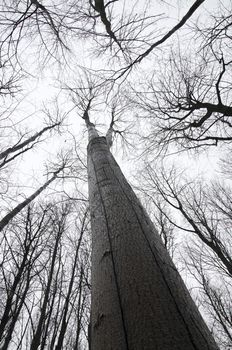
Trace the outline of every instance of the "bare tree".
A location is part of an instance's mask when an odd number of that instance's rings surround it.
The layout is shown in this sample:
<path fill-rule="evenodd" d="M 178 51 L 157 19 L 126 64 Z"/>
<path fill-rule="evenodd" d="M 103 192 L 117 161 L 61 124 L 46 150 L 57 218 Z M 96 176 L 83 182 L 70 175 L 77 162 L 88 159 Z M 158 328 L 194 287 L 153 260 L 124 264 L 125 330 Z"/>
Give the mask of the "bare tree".
<path fill-rule="evenodd" d="M 39 131 L 25 140 L 23 140 L 23 136 L 20 137 L 20 138 L 15 144 L 0 152 L 0 160 L 2 161 L 0 164 L 0 168 L 1 168 L 21 155 L 34 147 L 38 143 L 42 141 L 40 139 L 42 135 L 48 131 L 50 131 L 61 125 L 61 122 L 59 121 L 43 128 Z"/>
<path fill-rule="evenodd" d="M 173 56 L 168 63 L 169 67 L 166 74 L 160 76 L 160 80 L 158 80 L 156 74 L 144 89 L 144 92 L 135 92 L 135 97 L 132 96 L 135 106 L 141 111 L 140 116 L 151 123 L 151 131 L 146 135 L 148 147 L 154 149 L 158 148 L 165 152 L 168 148 L 173 150 L 173 146 L 177 146 L 179 150 L 190 149 L 197 149 L 201 147 L 216 146 L 220 143 L 231 143 L 232 138 L 231 133 L 231 123 L 232 111 L 229 92 L 230 86 L 229 75 L 231 71 L 231 61 L 225 61 L 223 56 L 212 66 L 209 60 L 199 62 L 197 67 L 189 60 L 182 57 L 176 58 Z"/>
<path fill-rule="evenodd" d="M 68 349 L 73 349 L 75 343 L 77 348 L 81 342 L 85 342 L 85 334 L 87 327 L 85 317 L 88 301 L 89 290 L 87 290 L 84 276 L 87 272 L 87 266 L 82 252 L 87 246 L 83 241 L 90 238 L 86 234 L 89 221 L 86 208 L 79 206 L 79 217 L 73 211 L 74 207 L 78 211 L 78 206 L 74 203 L 58 204 L 54 202 L 52 203 L 28 206 L 23 212 L 8 225 L 8 230 L 1 243 L 1 267 L 0 274 L 2 290 L 2 301 L 0 305 L 1 329 L 1 347 L 6 350 L 10 344 L 14 343 L 17 348 L 22 349 L 26 346 L 30 348 L 39 345 L 41 349 L 45 349 L 49 345 L 51 349 L 61 348 L 61 343 Z M 73 326 L 78 330 L 78 334 L 72 334 Z M 68 280 L 71 274 L 71 281 Z"/>
<path fill-rule="evenodd" d="M 68 208 L 64 208 L 63 212 L 62 213 L 61 218 L 55 218 L 53 222 L 53 227 L 56 231 L 56 236 L 55 243 L 53 251 L 51 255 L 51 263 L 48 274 L 48 278 L 42 301 L 40 316 L 38 322 L 35 333 L 32 340 L 31 345 L 31 350 L 35 350 L 39 347 L 41 340 L 43 327 L 46 317 L 46 312 L 48 304 L 52 280 L 53 277 L 55 264 L 58 253 L 59 244 L 61 239 L 62 234 L 64 233 L 65 227 L 65 221 L 67 214 L 66 212 Z"/>
<path fill-rule="evenodd" d="M 83 116 L 89 134 L 88 158 L 89 192 L 93 246 L 92 257 L 92 294 L 90 344 L 90 349 L 99 349 L 103 347 L 122 348 L 128 349 L 132 347 L 138 349 L 159 347 L 164 349 L 168 347 L 201 349 L 205 347 L 215 349 L 217 348 L 197 310 L 168 254 L 151 222 L 131 188 L 122 174 L 109 149 L 112 139 L 112 130 L 107 131 L 107 138 L 98 136 L 98 132 L 90 118 L 92 101 L 90 97 L 85 103 L 85 108 Z M 196 321 L 192 322 L 186 309 L 191 309 L 191 313 Z M 137 329 L 134 324 L 142 320 L 142 325 Z M 201 332 L 194 326 L 201 323 Z M 112 129 L 114 124 L 112 120 L 109 128 Z M 159 329 L 155 328 L 159 319 Z M 171 326 L 167 327 L 169 321 Z M 153 312 L 149 313 L 152 308 Z"/>
<path fill-rule="evenodd" d="M 1 264 L 1 276 L 5 282 L 4 297 L 6 297 L 4 309 L 1 312 L 0 337 L 2 345 L 2 349 L 7 349 L 12 337 L 15 326 L 19 319 L 19 316 L 30 291 L 34 278 L 35 280 L 36 275 L 34 270 L 39 258 L 46 243 L 46 240 L 44 236 L 44 243 L 41 242 L 43 234 L 49 221 L 46 215 L 49 209 L 49 205 L 45 208 L 40 217 L 36 215 L 30 206 L 28 206 L 25 215 L 21 214 L 22 223 L 19 224 L 20 220 L 14 220 L 14 224 L 10 225 L 8 234 L 4 232 L 4 237 L 1 245 L 1 249 L 5 245 L 3 256 L 5 256 Z M 23 235 L 19 231 L 23 229 Z"/>
<path fill-rule="evenodd" d="M 224 276 L 220 272 L 213 271 L 213 261 L 207 258 L 210 254 L 208 250 L 203 248 L 201 244 L 192 241 L 188 243 L 186 251 L 187 255 L 184 260 L 185 269 L 187 267 L 190 275 L 194 277 L 194 279 L 197 283 L 198 287 L 194 289 L 194 296 L 203 314 L 206 315 L 207 322 L 217 342 L 222 349 L 230 349 L 232 340 L 231 333 L 231 305 L 232 301 L 231 288 L 231 279 Z"/>
<path fill-rule="evenodd" d="M 231 241 L 230 236 L 232 213 L 231 202 L 231 189 L 229 185 L 217 182 L 211 184 L 189 181 L 180 180 L 180 175 L 174 168 L 168 173 L 163 170 L 160 174 L 155 172 L 149 165 L 144 173 L 143 192 L 147 198 L 151 198 L 153 203 L 161 210 L 159 203 L 163 202 L 180 215 L 179 220 L 174 220 L 175 214 L 167 214 L 163 211 L 166 219 L 183 235 L 187 236 L 188 256 L 184 261 L 184 265 L 188 266 L 189 272 L 193 275 L 197 282 L 201 286 L 200 301 L 196 293 L 195 296 L 203 308 L 203 313 L 210 316 L 208 322 L 214 333 L 220 345 L 227 346 L 231 345 L 230 324 L 230 317 L 226 310 L 231 303 L 231 268 L 232 264 L 231 255 Z"/>
<path fill-rule="evenodd" d="M 194 233 L 212 250 L 227 274 L 232 275 L 232 264 L 230 246 L 229 242 L 230 238 L 229 232 L 231 223 L 231 190 L 229 186 L 224 186 L 218 183 L 208 187 L 199 182 L 195 184 L 191 182 L 183 183 L 179 182 L 177 173 L 173 169 L 168 175 L 162 170 L 163 183 L 160 179 L 159 175 L 154 172 L 151 168 L 148 168 L 148 180 L 154 190 L 154 193 L 158 193 L 161 198 L 174 209 L 178 210 L 188 224 L 185 231 Z"/>
<path fill-rule="evenodd" d="M 110 151 L 115 136 L 125 136 L 127 129 L 121 127 L 125 110 L 120 99 L 115 98 L 115 81 L 122 77 L 126 79 L 127 75 L 157 48 L 164 44 L 182 28 L 205 0 L 195 0 L 182 18 L 171 28 L 165 31 L 153 30 L 157 22 L 162 16 L 150 14 L 148 4 L 137 13 L 137 7 L 120 9 L 116 1 L 105 2 L 101 0 L 76 2 L 71 0 L 57 4 L 52 0 L 45 2 L 35 0 L 27 1 L 4 1 L 0 9 L 1 36 L 0 40 L 1 60 L 8 60 L 13 67 L 16 60 L 21 67 L 25 45 L 31 44 L 31 52 L 42 45 L 43 64 L 49 56 L 58 60 L 67 48 L 67 42 L 74 46 L 76 38 L 92 38 L 97 45 L 97 55 L 102 55 L 104 63 L 109 59 L 111 63 L 104 72 L 95 72 L 95 78 L 88 79 L 88 85 L 69 87 L 74 96 L 73 101 L 78 108 L 78 113 L 84 120 L 89 137 L 88 152 L 88 171 L 93 244 L 91 286 L 89 280 L 89 271 L 84 262 L 88 260 L 89 245 L 84 239 L 86 217 L 82 220 L 78 237 L 73 234 L 73 212 L 68 205 L 70 199 L 59 198 L 63 205 L 50 209 L 45 235 L 47 239 L 44 249 L 32 269 L 36 280 L 30 288 L 30 269 L 24 268 L 25 278 L 21 273 L 16 289 L 23 285 L 14 315 L 8 320 L 7 336 L 2 344 L 5 348 L 14 342 L 19 349 L 25 346 L 29 349 L 78 349 L 84 338 L 88 339 L 91 349 L 97 350 L 102 348 L 127 349 L 217 349 L 216 345 L 169 256 L 167 250 L 173 253 L 173 229 L 175 225 L 163 201 L 165 196 L 184 217 L 188 225 L 186 230 L 196 234 L 210 250 L 223 274 L 231 276 L 231 264 L 230 251 L 224 243 L 218 225 L 218 218 L 211 218 L 205 207 L 212 204 L 202 202 L 195 192 L 194 204 L 199 203 L 201 210 L 196 211 L 189 202 L 186 210 L 183 206 L 178 195 L 166 181 L 162 197 L 162 181 L 157 183 L 162 200 L 156 202 L 155 222 L 161 229 L 157 231 L 121 171 Z M 135 93 L 134 105 L 147 113 L 145 117 L 155 120 L 148 139 L 152 146 L 154 141 L 162 148 L 174 143 L 189 148 L 204 144 L 216 144 L 220 141 L 230 142 L 231 112 L 228 89 L 230 82 L 225 88 L 225 79 L 230 74 L 231 62 L 225 54 L 218 56 L 214 47 L 215 58 L 212 67 L 218 67 L 208 82 L 208 72 L 211 66 L 204 55 L 206 71 L 187 69 L 182 60 L 169 61 L 168 76 L 159 81 L 159 87 L 152 81 L 145 93 Z M 6 240 L 12 225 L 32 202 L 51 182 L 59 177 L 65 178 L 58 168 L 44 185 L 7 213 L 0 222 L 0 227 Z M 26 139 L 17 139 L 12 147 L 6 147 L 2 157 L 6 164 L 37 143 L 47 128 Z M 100 119 L 93 120 L 92 113 L 101 110 L 104 104 L 110 111 L 110 124 L 105 137 L 100 137 L 96 126 L 102 127 Z M 7 249 L 3 249 L 4 274 L 15 256 L 9 253 L 10 245 L 2 241 Z M 89 334 L 86 329 L 89 308 L 88 294 L 92 287 L 92 301 Z M 67 233 L 69 229 L 75 241 L 71 250 Z M 230 207 L 223 206 L 225 214 L 218 210 L 221 216 L 227 217 Z M 223 202 L 219 199 L 212 206 L 221 208 Z M 17 248 L 24 258 L 25 249 Z M 21 264 L 14 269 L 16 277 Z M 75 324 L 76 334 L 71 334 Z M 147 96 L 147 92 L 151 93 L 151 101 Z M 212 287 L 208 295 L 213 296 Z"/>
<path fill-rule="evenodd" d="M 20 203 L 14 208 L 7 213 L 0 221 L 0 231 L 4 229 L 7 224 L 22 210 L 28 205 L 37 197 L 41 194 L 41 192 L 45 190 L 55 179 L 57 179 L 59 173 L 65 168 L 65 164 L 63 164 L 58 170 L 54 171 L 53 176 L 40 187 L 31 195 L 25 199 L 25 200 Z"/>
<path fill-rule="evenodd" d="M 85 230 L 85 222 L 87 214 L 87 211 L 84 216 L 80 234 L 78 241 L 76 245 L 76 249 L 74 259 L 73 266 L 72 266 L 70 282 L 69 282 L 67 294 L 65 298 L 65 304 L 64 302 L 62 321 L 57 343 L 55 350 L 61 350 L 63 345 L 65 334 L 66 333 L 68 320 L 67 319 L 69 308 L 70 299 L 74 284 L 74 280 L 78 262 L 78 257 L 83 235 Z M 79 288 L 79 295 L 81 298 L 82 285 L 82 281 L 83 269 L 81 266 L 81 272 Z M 80 323 L 78 326 L 78 335 L 80 334 Z M 78 300 L 78 311 L 80 308 L 80 300 Z M 78 336 L 77 338 L 76 342 L 78 342 Z M 80 319 L 77 321 L 80 322 Z"/>
<path fill-rule="evenodd" d="M 206 148 L 210 146 L 226 145 L 231 144 L 231 119 L 232 115 L 231 102 L 231 83 L 230 78 L 232 66 L 230 40 L 231 35 L 230 12 L 221 2 L 217 14 L 209 16 L 209 23 L 191 24 L 191 30 L 196 33 L 196 39 L 192 49 L 187 57 L 185 45 L 180 40 L 163 59 L 156 59 L 160 68 L 155 68 L 150 77 L 146 75 L 146 83 L 140 84 L 138 89 L 136 85 L 130 95 L 130 99 L 134 102 L 136 115 L 150 124 L 149 131 L 143 134 L 147 147 L 155 151 L 158 149 L 164 153 L 168 150 L 174 151 L 176 146 L 178 150 Z"/>
<path fill-rule="evenodd" d="M 1 60 L 9 58 L 13 65 L 14 63 L 13 57 L 16 56 L 16 60 L 19 60 L 21 47 L 25 42 L 25 38 L 30 40 L 33 37 L 44 48 L 48 55 L 55 57 L 60 46 L 62 49 L 67 48 L 62 37 L 62 24 L 64 16 L 68 8 L 62 10 L 60 5 L 55 4 L 52 2 L 47 6 L 36 0 L 31 0 L 29 1 L 20 1 L 16 2 L 12 1 L 9 2 L 3 1 L 0 8 L 1 40 L 0 39 L 1 55 Z"/>

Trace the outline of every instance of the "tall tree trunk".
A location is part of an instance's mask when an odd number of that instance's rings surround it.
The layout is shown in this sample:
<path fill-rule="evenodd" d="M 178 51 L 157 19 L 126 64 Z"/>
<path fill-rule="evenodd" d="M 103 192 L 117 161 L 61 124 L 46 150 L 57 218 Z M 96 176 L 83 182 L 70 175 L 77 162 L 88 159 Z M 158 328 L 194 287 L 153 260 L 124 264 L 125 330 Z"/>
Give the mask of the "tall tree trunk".
<path fill-rule="evenodd" d="M 19 302 L 15 309 L 13 313 L 11 322 L 9 326 L 9 328 L 5 336 L 4 343 L 2 347 L 1 346 L 1 350 L 7 350 L 11 341 L 13 332 L 15 328 L 16 323 L 18 320 L 20 313 L 25 301 L 27 294 L 28 293 L 31 280 L 30 271 L 31 273 L 30 269 L 27 274 L 27 278 L 26 285 L 22 294 L 19 298 L 18 300 Z"/>
<path fill-rule="evenodd" d="M 42 335 L 44 329 L 43 329 L 46 319 L 47 308 L 48 306 L 50 295 L 55 266 L 56 261 L 58 253 L 59 245 L 61 237 L 61 236 L 64 231 L 63 223 L 58 223 L 59 226 L 53 251 L 52 255 L 48 278 L 46 288 L 44 292 L 44 295 L 39 318 L 36 331 L 32 340 L 30 350 L 37 350 L 39 347 L 41 343 L 41 339 Z"/>
<path fill-rule="evenodd" d="M 99 137 L 95 136 L 91 137 L 88 147 L 88 160 L 89 192 L 93 241 L 92 264 L 91 348 L 91 350 L 103 350 L 107 349 L 116 350 L 155 350 L 214 350 L 218 348 L 186 288 L 163 244 L 156 230 L 110 152 L 105 137 Z"/>
<path fill-rule="evenodd" d="M 78 262 L 79 251 L 84 231 L 84 227 L 83 227 L 80 234 L 77 245 L 73 264 L 72 268 L 71 277 L 69 283 L 68 292 L 66 296 L 63 311 L 63 315 L 61 325 L 60 333 L 59 333 L 57 345 L 56 344 L 55 350 L 62 350 L 63 346 L 63 344 L 68 323 L 67 318 L 68 313 L 70 304 L 70 299 L 73 288 L 74 281 L 75 277 L 75 273 L 77 268 Z M 80 292 L 80 290 L 77 291 Z"/>
<path fill-rule="evenodd" d="M 57 177 L 59 172 L 63 169 L 63 167 L 58 170 L 59 171 L 54 172 L 54 175 L 46 182 L 34 192 L 31 196 L 27 197 L 24 201 L 19 204 L 14 208 L 0 220 L 0 231 L 2 231 L 5 226 L 22 210 L 28 205 L 46 189 Z"/>
<path fill-rule="evenodd" d="M 6 164 L 18 157 L 20 155 L 24 153 L 28 150 L 33 148 L 33 147 L 39 140 L 40 136 L 42 136 L 45 132 L 50 130 L 61 124 L 60 122 L 59 122 L 52 125 L 46 127 L 41 130 L 24 141 L 20 142 L 19 140 L 14 146 L 8 148 L 0 153 L 0 160 L 4 159 L 2 163 L 0 164 L 0 168 L 1 168 Z M 15 154 L 10 158 L 8 158 L 8 156 L 13 153 Z"/>
<path fill-rule="evenodd" d="M 84 300 L 83 302 L 84 297 L 82 297 L 83 291 L 83 281 L 84 271 L 82 265 L 81 268 L 79 281 L 78 294 L 77 310 L 76 321 L 77 323 L 76 328 L 75 339 L 75 343 L 73 347 L 73 350 L 78 350 L 79 348 L 79 344 L 81 329 L 81 324 L 84 312 L 83 306 Z"/>
<path fill-rule="evenodd" d="M 28 255 L 29 253 L 30 245 L 28 245 L 25 250 L 21 264 L 17 266 L 19 271 L 15 272 L 15 276 L 12 285 L 7 292 L 7 299 L 6 299 L 4 311 L 1 319 L 0 326 L 0 343 L 2 339 L 7 325 L 10 320 L 10 319 L 14 317 L 14 311 L 13 313 L 14 305 L 15 304 L 17 304 L 17 300 L 19 300 L 20 296 L 19 290 L 17 293 L 17 290 L 18 286 L 22 283 L 23 275 L 25 272 L 25 268 L 27 264 Z M 26 240 L 24 242 L 26 245 Z M 17 309 L 17 307 L 15 311 L 16 313 Z M 15 298 L 16 300 L 13 299 Z"/>
<path fill-rule="evenodd" d="M 49 309 L 47 312 L 46 319 L 44 325 L 44 332 L 43 332 L 41 341 L 40 350 L 44 350 L 49 342 L 50 338 L 49 336 L 50 334 L 50 326 L 53 331 L 54 334 L 54 331 L 56 335 L 57 331 L 57 327 L 53 325 L 54 324 L 50 325 L 55 307 L 57 308 L 56 313 L 54 317 L 55 320 L 56 318 L 57 320 L 60 309 L 60 302 L 62 297 L 61 296 L 60 289 L 62 289 L 63 273 L 63 265 L 61 259 L 58 259 L 58 267 L 56 273 L 56 275 L 54 281 L 54 285 L 53 290 L 50 296 Z M 58 305 L 55 304 L 56 298 L 59 293 L 59 300 Z M 60 274 L 62 277 L 61 282 L 58 281 Z"/>

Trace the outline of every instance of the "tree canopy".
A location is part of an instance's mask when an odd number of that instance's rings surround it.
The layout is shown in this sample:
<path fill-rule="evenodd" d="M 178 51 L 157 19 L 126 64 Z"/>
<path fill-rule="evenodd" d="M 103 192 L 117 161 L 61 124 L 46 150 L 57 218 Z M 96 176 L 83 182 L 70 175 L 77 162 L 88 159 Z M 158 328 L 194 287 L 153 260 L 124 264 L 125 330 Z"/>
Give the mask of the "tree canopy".
<path fill-rule="evenodd" d="M 229 0 L 154 1 L 120 0 L 66 0 L 2 0 L 0 7 L 0 123 L 1 130 L 0 149 L 1 216 L 0 221 L 0 288 L 2 296 L 0 303 L 0 346 L 4 349 L 37 349 L 40 342 L 42 349 L 87 349 L 91 282 L 90 277 L 90 237 L 86 166 L 87 124 L 94 123 L 100 134 L 106 134 L 112 145 L 112 150 L 156 225 L 168 251 L 175 261 L 213 334 L 222 350 L 230 348 L 232 342 L 231 323 L 231 276 L 232 272 L 231 243 L 231 155 L 232 131 L 231 75 L 232 5 Z M 76 334 L 71 333 L 75 325 Z"/>

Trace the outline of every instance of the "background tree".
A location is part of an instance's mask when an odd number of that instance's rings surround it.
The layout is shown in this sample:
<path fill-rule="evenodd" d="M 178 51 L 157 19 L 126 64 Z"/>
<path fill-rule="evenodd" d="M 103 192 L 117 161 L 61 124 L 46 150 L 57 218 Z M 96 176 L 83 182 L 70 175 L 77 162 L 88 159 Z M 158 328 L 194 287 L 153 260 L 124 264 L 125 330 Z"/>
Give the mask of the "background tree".
<path fill-rule="evenodd" d="M 45 204 L 30 206 L 19 215 L 10 226 L 2 241 L 2 245 L 6 245 L 1 258 L 1 284 L 2 290 L 1 311 L 1 349 L 7 349 L 9 345 L 19 348 L 31 348 L 36 347 L 45 348 L 50 347 L 56 349 L 62 349 L 61 340 L 67 349 L 73 349 L 74 345 L 78 348 L 86 336 L 83 332 L 87 326 L 87 319 L 83 307 L 89 300 L 89 290 L 85 281 L 88 276 L 89 261 L 82 256 L 81 251 L 86 249 L 85 240 L 89 241 L 87 230 L 88 224 L 86 207 L 79 207 L 79 217 L 73 217 L 72 204 L 64 204 L 49 203 Z M 74 236 L 72 230 L 76 230 L 77 242 L 73 242 Z M 79 328 L 78 334 L 73 333 L 74 326 Z M 72 267 L 70 272 L 70 262 Z"/>
<path fill-rule="evenodd" d="M 231 221 L 231 189 L 229 185 L 225 183 L 214 182 L 208 184 L 197 181 L 179 181 L 180 175 L 178 171 L 173 168 L 168 174 L 163 171 L 157 174 L 149 165 L 143 175 L 144 180 L 142 192 L 145 197 L 150 197 L 154 201 L 153 210 L 161 214 L 178 233 L 174 237 L 177 241 L 186 236 L 185 242 L 187 255 L 183 260 L 183 266 L 187 266 L 190 274 L 193 275 L 199 285 L 197 289 L 198 293 L 193 293 L 196 299 L 206 314 L 210 315 L 210 326 L 215 336 L 222 348 L 231 347 L 230 319 L 228 307 L 231 303 L 231 243 L 230 239 Z M 172 215 L 163 209 L 165 205 L 160 206 L 160 201 L 172 209 Z M 174 219 L 177 215 L 178 211 L 178 218 Z"/>

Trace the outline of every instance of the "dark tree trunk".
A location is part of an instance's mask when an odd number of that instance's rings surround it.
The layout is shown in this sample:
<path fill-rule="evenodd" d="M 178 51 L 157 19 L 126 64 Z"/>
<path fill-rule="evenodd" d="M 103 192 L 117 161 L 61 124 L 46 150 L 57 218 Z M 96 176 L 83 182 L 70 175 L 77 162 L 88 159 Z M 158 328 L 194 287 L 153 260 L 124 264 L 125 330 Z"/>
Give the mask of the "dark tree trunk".
<path fill-rule="evenodd" d="M 143 350 L 214 350 L 218 349 L 211 335 L 164 246 L 156 230 L 110 152 L 104 137 L 93 136 L 89 143 L 88 150 L 89 194 L 90 200 L 93 247 L 92 258 L 92 299 L 91 322 L 91 349 L 96 350 Z"/>
<path fill-rule="evenodd" d="M 60 223 L 59 228 L 57 234 L 53 252 L 52 254 L 51 265 L 50 267 L 48 279 L 45 291 L 41 309 L 40 314 L 36 331 L 32 340 L 30 349 L 33 350 L 37 350 L 39 347 L 41 343 L 41 339 L 45 322 L 47 310 L 50 294 L 55 265 L 56 262 L 59 245 L 60 240 L 63 232 L 63 227 Z"/>
<path fill-rule="evenodd" d="M 75 271 L 76 273 L 78 259 L 79 251 L 84 231 L 84 228 L 81 232 L 77 245 L 75 254 L 74 261 L 72 268 L 71 276 L 68 289 L 68 292 L 66 296 L 63 311 L 63 315 L 61 324 L 61 328 L 59 333 L 57 345 L 56 344 L 55 350 L 62 350 L 63 346 L 63 344 L 68 323 L 67 319 L 67 315 L 68 315 L 70 299 L 73 288 L 74 281 L 75 277 Z"/>
<path fill-rule="evenodd" d="M 17 321 L 27 295 L 31 281 L 30 270 L 28 272 L 27 278 L 26 285 L 24 289 L 23 293 L 19 298 L 19 303 L 18 307 L 16 307 L 14 312 L 12 318 L 7 334 L 5 336 L 5 340 L 3 345 L 1 348 L 1 350 L 7 350 L 11 341 L 13 332 Z"/>
<path fill-rule="evenodd" d="M 24 201 L 19 204 L 0 220 L 0 231 L 3 230 L 3 229 L 12 219 L 28 205 L 37 197 L 56 179 L 58 174 L 63 168 L 62 168 L 55 172 L 54 171 L 54 175 L 46 182 L 34 192 L 31 196 L 27 197 Z"/>
<path fill-rule="evenodd" d="M 5 305 L 4 311 L 1 319 L 0 326 L 0 341 L 2 340 L 4 332 L 6 328 L 7 324 L 14 315 L 13 308 L 14 310 L 14 304 L 16 304 L 18 299 L 19 299 L 21 294 L 17 295 L 16 291 L 18 287 L 22 281 L 23 275 L 25 271 L 25 267 L 27 262 L 29 250 L 30 246 L 27 246 L 21 263 L 18 267 L 18 270 L 16 274 L 12 285 L 9 291 L 8 292 L 7 299 Z M 16 297 L 16 300 L 13 299 Z"/>

